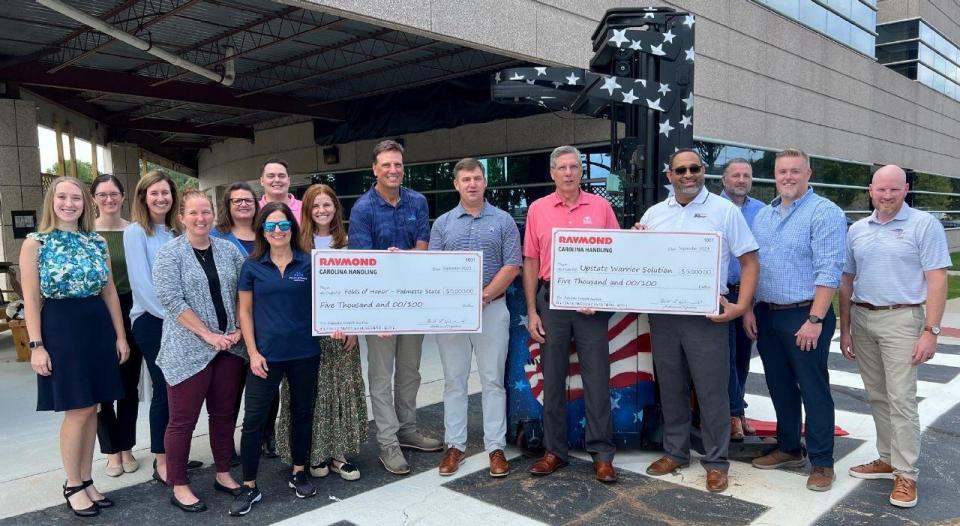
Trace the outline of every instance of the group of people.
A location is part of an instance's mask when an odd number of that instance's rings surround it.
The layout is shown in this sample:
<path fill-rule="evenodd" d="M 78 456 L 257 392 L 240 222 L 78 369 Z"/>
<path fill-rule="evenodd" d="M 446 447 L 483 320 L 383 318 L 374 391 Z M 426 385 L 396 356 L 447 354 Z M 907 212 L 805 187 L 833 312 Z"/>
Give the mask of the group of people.
<path fill-rule="evenodd" d="M 646 211 L 634 229 L 673 232 L 720 232 L 721 242 L 719 314 L 704 317 L 650 313 L 651 345 L 663 419 L 663 456 L 646 467 L 647 474 L 661 477 L 690 465 L 691 386 L 695 392 L 704 452 L 707 490 L 719 493 L 728 487 L 729 443 L 753 431 L 744 417 L 746 380 L 754 340 L 764 367 L 764 374 L 777 419 L 777 447 L 751 461 L 759 469 L 812 466 L 805 485 L 810 491 L 829 491 L 834 480 L 834 408 L 828 373 L 829 348 L 838 322 L 831 303 L 839 288 L 842 355 L 858 363 L 874 415 L 879 459 L 848 469 L 853 478 L 894 480 L 889 501 L 900 508 L 917 505 L 917 462 L 920 439 L 916 394 L 917 367 L 934 357 L 946 298 L 946 270 L 951 263 L 943 227 L 936 218 L 905 203 L 909 188 L 904 170 L 891 164 L 877 170 L 868 189 L 875 211 L 849 228 L 841 208 L 812 190 L 810 158 L 797 148 L 776 153 L 774 175 L 778 196 L 767 206 L 750 197 L 753 170 L 748 159 L 731 159 L 725 167 L 720 196 L 705 189 L 705 165 L 696 150 L 679 149 L 666 165 L 671 196 Z M 581 154 L 571 147 L 559 147 L 550 156 L 550 171 L 557 191 L 531 204 L 526 223 L 523 277 L 530 337 L 541 343 L 544 384 L 544 455 L 530 470 L 533 475 L 548 475 L 567 464 L 565 380 L 568 368 L 570 339 L 574 339 L 585 393 L 587 451 L 592 455 L 597 480 L 616 481 L 608 389 L 607 313 L 584 309 L 574 312 L 549 308 L 551 233 L 552 228 L 620 228 L 608 202 L 580 190 Z"/>
<path fill-rule="evenodd" d="M 530 467 L 531 475 L 546 476 L 567 464 L 566 381 L 573 339 L 585 390 L 586 442 L 598 481 L 615 483 L 607 331 L 609 312 L 553 310 L 549 305 L 552 228 L 621 228 L 608 201 L 581 190 L 581 154 L 576 148 L 561 145 L 549 157 L 555 191 L 529 205 L 523 244 L 514 218 L 486 201 L 484 164 L 467 157 L 453 168 L 453 183 L 461 201 L 430 225 L 426 197 L 404 186 L 403 146 L 388 139 L 374 146 L 372 169 L 377 182 L 353 204 L 347 230 L 340 201 L 329 185 L 311 185 L 300 202 L 291 193 L 287 163 L 270 158 L 261 169 L 262 199 L 245 182 L 229 185 L 215 215 L 212 199 L 199 190 L 180 192 L 163 172 L 148 172 L 137 184 L 130 223 L 120 217 L 125 191 L 116 177 L 99 176 L 89 190 L 70 176 L 55 179 L 47 191 L 39 229 L 25 241 L 20 256 L 32 365 L 38 376 L 38 410 L 64 411 L 60 446 L 66 476 L 62 495 L 75 514 L 89 517 L 114 504 L 92 482 L 92 452 L 98 435 L 111 477 L 138 469 L 134 448 L 141 359 L 151 378 L 150 433 L 155 479 L 172 487 L 171 504 L 189 513 L 207 509 L 188 479 L 190 443 L 202 406 L 206 403 L 215 469 L 214 489 L 233 495 L 230 515 L 246 515 L 263 496 L 256 482 L 261 454 L 277 452 L 292 467 L 287 484 L 300 499 L 317 493 L 311 478 L 335 473 L 347 481 L 361 476 L 351 460 L 367 437 L 367 412 L 357 336 L 338 331 L 322 339 L 311 336 L 311 249 L 412 250 L 474 250 L 483 252 L 483 332 L 437 336 L 445 382 L 443 441 L 422 433 L 416 422 L 423 335 L 367 335 L 368 383 L 380 463 L 399 476 L 411 472 L 403 450 L 443 451 L 438 474 L 452 476 L 466 459 L 468 379 L 475 354 L 482 390 L 484 447 L 491 477 L 508 476 L 504 379 L 509 330 L 505 291 L 522 271 L 530 337 L 542 345 L 545 454 Z M 751 432 L 744 415 L 744 390 L 753 340 L 757 345 L 778 421 L 776 449 L 752 461 L 761 469 L 813 465 L 806 487 L 821 492 L 832 485 L 834 414 L 826 362 L 837 321 L 830 302 L 839 287 L 841 348 L 860 365 L 877 422 L 879 460 L 849 470 L 853 477 L 895 479 L 891 504 L 915 505 L 919 430 L 916 399 L 916 368 L 935 354 L 950 262 L 942 227 L 934 218 L 903 203 L 908 190 L 904 171 L 892 165 L 877 171 L 869 191 L 877 211 L 848 230 L 842 210 L 810 189 L 810 158 L 793 148 L 776 154 L 775 176 L 778 196 L 769 206 L 749 197 L 753 175 L 749 161 L 737 158 L 727 164 L 720 196 L 704 188 L 704 164 L 695 150 L 674 152 L 667 166 L 672 195 L 646 212 L 634 229 L 722 233 L 720 313 L 709 317 L 650 314 L 653 353 L 664 421 L 664 455 L 646 469 L 657 477 L 689 465 L 690 389 L 695 388 L 705 449 L 706 488 L 715 492 L 728 488 L 728 444 Z M 239 457 L 233 441 L 242 399 L 244 409 Z M 801 404 L 806 413 L 806 445 L 801 442 Z M 239 460 L 243 479 L 234 480 L 229 467 Z"/>

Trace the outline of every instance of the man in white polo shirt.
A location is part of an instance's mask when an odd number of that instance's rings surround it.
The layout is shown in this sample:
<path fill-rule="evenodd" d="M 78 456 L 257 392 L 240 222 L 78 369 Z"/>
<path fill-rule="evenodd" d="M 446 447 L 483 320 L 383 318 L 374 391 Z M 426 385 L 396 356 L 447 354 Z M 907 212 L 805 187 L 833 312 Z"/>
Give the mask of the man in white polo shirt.
<path fill-rule="evenodd" d="M 920 443 L 920 431 L 916 397 L 917 367 L 934 356 L 946 301 L 947 283 L 946 269 L 951 263 L 944 229 L 937 219 L 904 203 L 909 188 L 904 171 L 896 165 L 881 167 L 874 175 L 868 190 L 875 210 L 869 217 L 857 221 L 848 231 L 848 255 L 841 281 L 840 294 L 841 350 L 846 358 L 857 362 L 870 402 L 877 432 L 878 460 L 848 469 L 850 476 L 865 479 L 895 479 L 889 502 L 897 507 L 914 507 L 917 502 L 917 461 Z"/>
<path fill-rule="evenodd" d="M 691 149 L 680 149 L 671 158 L 667 175 L 675 194 L 647 210 L 636 227 L 643 230 L 689 232 L 718 232 L 722 235 L 719 300 L 723 314 L 705 317 L 682 315 L 650 314 L 651 340 L 664 421 L 663 443 L 665 455 L 647 468 L 647 474 L 658 476 L 670 473 L 689 464 L 691 410 L 689 376 L 696 391 L 700 412 L 700 424 L 705 451 L 701 464 L 707 470 L 706 487 L 711 492 L 725 491 L 728 484 L 728 449 L 730 438 L 728 321 L 739 317 L 751 307 L 759 271 L 758 246 L 740 210 L 728 200 L 707 191 L 704 185 L 704 166 L 698 154 Z M 730 256 L 736 257 L 741 266 L 740 291 L 737 303 L 731 303 L 725 298 Z"/>

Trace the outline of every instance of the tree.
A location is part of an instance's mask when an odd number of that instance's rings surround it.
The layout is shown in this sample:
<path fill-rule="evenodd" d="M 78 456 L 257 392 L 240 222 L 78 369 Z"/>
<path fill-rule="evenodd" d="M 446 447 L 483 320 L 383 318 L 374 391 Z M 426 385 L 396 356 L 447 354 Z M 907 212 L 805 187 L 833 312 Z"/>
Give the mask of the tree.
<path fill-rule="evenodd" d="M 95 176 L 92 172 L 92 166 L 89 162 L 77 160 L 77 176 L 80 181 L 88 184 L 91 183 Z M 56 162 L 45 170 L 44 173 L 56 175 L 60 173 L 59 171 L 60 163 Z M 68 161 L 63 173 L 69 176 L 69 171 L 70 163 Z"/>

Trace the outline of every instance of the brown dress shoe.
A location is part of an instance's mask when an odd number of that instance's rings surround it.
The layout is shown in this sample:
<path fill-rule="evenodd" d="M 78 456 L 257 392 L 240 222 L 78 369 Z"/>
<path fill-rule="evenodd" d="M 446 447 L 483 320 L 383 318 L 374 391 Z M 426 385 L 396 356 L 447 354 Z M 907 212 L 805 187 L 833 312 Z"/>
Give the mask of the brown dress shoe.
<path fill-rule="evenodd" d="M 616 472 L 611 462 L 607 461 L 594 461 L 594 467 L 597 480 L 606 483 L 612 483 L 618 481 Z"/>
<path fill-rule="evenodd" d="M 740 441 L 744 440 L 744 432 L 741 419 L 737 416 L 730 416 L 730 441 Z"/>
<path fill-rule="evenodd" d="M 502 449 L 497 449 L 489 454 L 490 464 L 489 472 L 491 477 L 495 477 L 498 478 L 507 476 L 510 472 L 509 464 Z"/>
<path fill-rule="evenodd" d="M 755 468 L 764 469 L 775 469 L 785 467 L 804 467 L 806 464 L 806 458 L 801 454 L 794 455 L 775 449 L 767 454 L 753 459 L 752 464 Z"/>
<path fill-rule="evenodd" d="M 810 474 L 807 480 L 807 489 L 814 491 L 827 491 L 831 489 L 832 483 L 835 479 L 834 469 L 817 466 L 813 466 Z"/>
<path fill-rule="evenodd" d="M 552 453 L 548 451 L 544 456 L 532 465 L 529 471 L 531 475 L 542 476 L 551 474 L 557 470 L 568 465 L 568 463 Z"/>
<path fill-rule="evenodd" d="M 917 494 L 916 481 L 905 477 L 901 475 L 896 475 L 895 480 L 894 487 L 888 500 L 892 505 L 905 508 L 911 508 L 916 506 L 918 499 Z"/>
<path fill-rule="evenodd" d="M 745 416 L 740 416 L 741 425 L 745 435 L 750 436 L 756 436 L 756 431 L 749 422 Z"/>
<path fill-rule="evenodd" d="M 439 465 L 439 474 L 442 476 L 448 476 L 456 473 L 460 466 L 465 461 L 464 452 L 454 447 L 449 447 L 446 451 Z"/>
<path fill-rule="evenodd" d="M 678 463 L 666 456 L 659 459 L 648 466 L 646 470 L 646 473 L 653 476 L 662 476 L 673 472 L 681 468 L 689 466 L 689 463 Z"/>
<path fill-rule="evenodd" d="M 890 464 L 878 458 L 872 462 L 852 467 L 848 469 L 848 474 L 853 477 L 863 479 L 894 479 L 894 469 Z"/>
<path fill-rule="evenodd" d="M 711 492 L 721 492 L 726 490 L 728 486 L 728 476 L 727 472 L 713 469 L 707 471 L 706 484 L 706 488 Z"/>

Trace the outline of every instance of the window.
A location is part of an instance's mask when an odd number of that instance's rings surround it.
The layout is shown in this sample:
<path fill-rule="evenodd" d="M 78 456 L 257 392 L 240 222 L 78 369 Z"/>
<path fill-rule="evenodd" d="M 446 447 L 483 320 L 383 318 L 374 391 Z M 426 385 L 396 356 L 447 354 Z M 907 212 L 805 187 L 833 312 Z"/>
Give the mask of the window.
<path fill-rule="evenodd" d="M 880 25 L 878 29 L 876 56 L 880 63 L 943 94 L 956 100 L 960 100 L 960 48 L 941 35 L 922 20 L 916 19 Z"/>
<path fill-rule="evenodd" d="M 876 2 L 868 0 L 754 0 L 827 36 L 868 56 L 874 56 L 876 39 Z"/>

